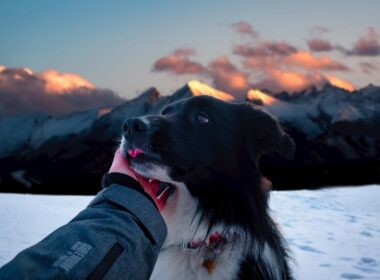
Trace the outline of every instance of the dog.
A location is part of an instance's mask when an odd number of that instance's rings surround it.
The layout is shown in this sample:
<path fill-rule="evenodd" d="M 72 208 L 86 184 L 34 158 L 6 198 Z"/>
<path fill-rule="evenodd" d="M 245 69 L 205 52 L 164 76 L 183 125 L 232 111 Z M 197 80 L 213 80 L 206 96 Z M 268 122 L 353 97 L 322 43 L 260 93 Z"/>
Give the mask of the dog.
<path fill-rule="evenodd" d="M 289 263 L 291 259 L 287 245 L 276 224 L 270 216 L 268 205 L 268 191 L 259 168 L 259 159 L 263 154 L 276 153 L 291 159 L 295 148 L 294 142 L 269 113 L 249 103 L 229 103 L 207 96 L 196 96 L 177 101 L 165 107 L 159 115 L 149 115 L 127 120 L 123 128 L 121 150 L 135 172 L 151 180 L 159 180 L 161 184 L 157 196 L 166 194 L 167 198 L 166 206 L 161 213 L 167 225 L 168 235 L 163 245 L 150 279 L 196 280 L 194 279 L 293 279 Z"/>

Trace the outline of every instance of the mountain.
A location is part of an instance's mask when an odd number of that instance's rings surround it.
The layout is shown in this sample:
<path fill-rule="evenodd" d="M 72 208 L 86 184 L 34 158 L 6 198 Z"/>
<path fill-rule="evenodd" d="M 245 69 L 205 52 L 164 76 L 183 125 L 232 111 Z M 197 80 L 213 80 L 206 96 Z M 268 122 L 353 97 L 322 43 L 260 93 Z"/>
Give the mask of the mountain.
<path fill-rule="evenodd" d="M 101 109 L 75 113 L 61 117 L 52 117 L 41 114 L 36 114 L 24 116 L 20 116 L 0 118 L 0 157 L 8 156 L 21 149 L 27 150 L 32 149 L 37 149 L 48 140 L 54 137 L 63 137 L 67 135 L 80 133 L 90 128 L 93 123 L 102 115 L 106 113 L 107 109 Z"/>
<path fill-rule="evenodd" d="M 247 99 L 256 104 L 261 105 L 283 122 L 295 126 L 295 128 L 305 133 L 308 138 L 314 138 L 322 133 L 333 124 L 341 122 L 356 122 L 361 121 L 367 123 L 379 120 L 380 104 L 380 88 L 370 85 L 358 91 L 350 92 L 343 89 L 327 84 L 319 91 L 314 87 L 305 90 L 294 94 L 282 93 L 275 95 L 262 92 L 258 90 L 251 90 L 248 92 Z"/>
<path fill-rule="evenodd" d="M 125 120 L 132 117 L 148 114 L 157 114 L 167 105 L 183 98 L 200 95 L 206 95 L 232 102 L 241 102 L 230 95 L 197 81 L 190 81 L 171 95 L 163 95 L 154 87 L 148 89 L 140 95 L 108 111 L 88 111 L 57 118 L 41 115 L 22 116 L 0 119 L 0 191 L 44 193 L 53 193 L 94 194 L 99 188 L 99 183 L 102 173 L 107 170 L 112 159 L 114 149 L 118 146 L 121 128 Z M 331 85 L 327 85 L 320 89 L 314 87 L 303 91 L 291 94 L 285 92 L 278 94 L 252 88 L 247 94 L 246 100 L 268 111 L 279 120 L 298 145 L 294 160 L 286 160 L 275 155 L 264 157 L 260 163 L 264 172 L 274 183 L 276 189 L 300 188 L 305 185 L 316 187 L 325 185 L 364 184 L 380 182 L 380 88 L 372 85 L 353 92 L 349 92 Z"/>

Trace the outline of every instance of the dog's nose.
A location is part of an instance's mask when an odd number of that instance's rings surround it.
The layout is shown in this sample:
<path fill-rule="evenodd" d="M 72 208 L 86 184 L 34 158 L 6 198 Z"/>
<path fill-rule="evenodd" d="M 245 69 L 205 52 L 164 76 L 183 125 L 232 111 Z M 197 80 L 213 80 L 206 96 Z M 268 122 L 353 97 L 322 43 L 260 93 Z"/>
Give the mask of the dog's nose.
<path fill-rule="evenodd" d="M 128 136 L 132 136 L 137 133 L 145 132 L 150 129 L 150 124 L 147 120 L 143 120 L 140 118 L 131 118 L 133 119 L 129 119 L 124 123 L 123 128 L 124 133 Z"/>

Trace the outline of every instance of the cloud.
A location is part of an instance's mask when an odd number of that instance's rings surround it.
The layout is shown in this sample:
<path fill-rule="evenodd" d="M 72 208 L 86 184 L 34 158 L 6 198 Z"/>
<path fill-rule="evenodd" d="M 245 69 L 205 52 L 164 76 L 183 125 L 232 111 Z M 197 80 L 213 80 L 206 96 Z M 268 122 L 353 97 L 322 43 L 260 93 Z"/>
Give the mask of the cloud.
<path fill-rule="evenodd" d="M 262 40 L 251 25 L 243 21 L 231 24 L 232 28 L 238 33 L 250 35 L 250 40 L 233 45 L 232 56 L 223 56 L 212 60 L 207 64 L 203 64 L 192 59 L 197 52 L 193 49 L 177 49 L 171 55 L 160 58 L 155 62 L 153 67 L 155 71 L 166 71 L 176 75 L 191 74 L 210 80 L 213 86 L 231 94 L 238 98 L 243 97 L 250 88 L 266 89 L 275 92 L 283 91 L 294 92 L 299 91 L 311 86 L 321 87 L 327 83 L 349 90 L 353 90 L 355 85 L 326 73 L 333 71 L 347 72 L 351 70 L 347 65 L 326 55 L 317 56 L 310 52 L 299 48 L 285 41 Z M 316 37 L 307 41 L 312 52 L 328 51 L 339 48 L 328 41 L 317 37 L 330 31 L 324 27 L 314 27 L 314 33 Z M 239 59 L 237 63 L 235 58 Z"/>
<path fill-rule="evenodd" d="M 172 54 L 160 58 L 154 63 L 153 67 L 153 71 L 162 72 L 162 71 L 171 72 L 178 75 L 189 74 L 199 74 L 204 72 L 205 70 L 201 64 L 190 59 L 190 57 L 196 54 L 195 49 L 187 48 L 180 48 L 175 50 Z"/>
<path fill-rule="evenodd" d="M 367 34 L 359 38 L 358 40 L 353 43 L 353 47 L 350 49 L 343 46 L 336 46 L 335 48 L 343 53 L 347 55 L 364 56 L 379 56 L 380 54 L 380 35 L 377 30 L 373 27 L 368 27 L 367 32 Z"/>
<path fill-rule="evenodd" d="M 326 79 L 320 74 L 315 73 L 311 74 L 311 73 L 307 74 L 299 72 L 274 69 L 269 69 L 266 74 L 264 78 L 255 83 L 255 87 L 262 89 L 266 89 L 274 92 L 287 91 L 292 93 L 293 92 L 299 91 L 314 85 L 315 86 L 320 86 L 326 83 Z"/>
<path fill-rule="evenodd" d="M 310 53 L 306 51 L 299 51 L 301 52 L 294 53 L 286 57 L 284 61 L 285 64 L 292 65 L 300 67 L 307 69 L 315 69 L 331 71 L 350 71 L 349 67 L 340 62 L 332 60 L 329 56 L 322 56 L 318 58 L 314 56 Z"/>
<path fill-rule="evenodd" d="M 277 42 L 275 41 L 266 41 L 264 42 L 252 43 L 238 44 L 233 47 L 234 54 L 248 58 L 249 57 L 272 56 L 274 55 L 279 56 L 283 56 L 288 55 L 292 53 L 297 52 L 297 48 L 294 46 L 284 41 Z"/>
<path fill-rule="evenodd" d="M 368 62 L 361 62 L 360 61 L 359 66 L 363 72 L 369 75 L 371 75 L 374 71 L 379 70 L 378 65 L 377 67 L 374 63 Z"/>
<path fill-rule="evenodd" d="M 329 83 L 337 87 L 344 89 L 348 91 L 352 91 L 356 88 L 353 84 L 346 81 L 333 76 L 326 76 L 321 73 L 317 72 L 304 73 L 295 71 L 289 71 L 283 70 L 271 69 L 266 72 L 265 78 L 254 83 L 253 86 L 256 88 L 269 90 L 273 92 L 277 92 L 286 91 L 291 93 L 303 90 L 312 86 L 321 87 L 327 83 Z"/>
<path fill-rule="evenodd" d="M 208 66 L 208 74 L 211 78 L 214 86 L 219 89 L 226 92 L 231 93 L 237 97 L 241 97 L 245 95 L 247 91 L 250 87 L 248 80 L 247 74 L 239 70 L 229 59 L 230 58 L 223 56 L 225 57 L 220 57 L 210 62 Z"/>
<path fill-rule="evenodd" d="M 346 47 L 339 44 L 333 44 L 329 41 L 325 39 L 317 38 L 321 35 L 326 32 L 319 32 L 319 35 L 314 31 L 315 37 L 306 41 L 310 50 L 314 52 L 326 52 L 334 50 L 338 51 L 346 55 L 351 56 L 380 56 L 380 35 L 378 31 L 373 27 L 368 27 L 367 32 L 368 33 L 356 40 L 351 48 Z"/>
<path fill-rule="evenodd" d="M 0 116 L 7 116 L 36 113 L 44 113 L 50 115 L 62 115 L 74 112 L 116 106 L 124 101 L 110 90 L 102 89 L 98 89 L 90 82 L 76 74 L 68 73 L 61 73 L 55 70 L 50 70 L 38 73 L 33 71 L 28 68 L 8 68 L 4 66 L 0 66 Z"/>
<path fill-rule="evenodd" d="M 78 75 L 70 73 L 60 73 L 55 70 L 48 70 L 41 73 L 40 76 L 45 82 L 45 88 L 46 92 L 55 93 L 65 94 L 66 92 L 75 90 L 81 88 L 91 90 L 95 89 L 94 85 L 90 82 L 86 80 Z"/>
<path fill-rule="evenodd" d="M 307 43 L 310 50 L 314 52 L 326 52 L 330 51 L 334 49 L 332 45 L 329 41 L 322 39 L 315 38 L 313 39 L 307 40 Z"/>
<path fill-rule="evenodd" d="M 354 44 L 352 51 L 348 53 L 352 55 L 367 56 L 376 56 L 380 55 L 380 36 L 376 29 L 372 27 L 369 27 L 366 35 L 358 39 Z"/>
<path fill-rule="evenodd" d="M 248 35 L 253 38 L 257 38 L 259 37 L 259 33 L 255 30 L 254 29 L 250 24 L 245 21 L 241 21 L 233 23 L 231 25 L 235 32 L 240 33 L 238 34 Z"/>

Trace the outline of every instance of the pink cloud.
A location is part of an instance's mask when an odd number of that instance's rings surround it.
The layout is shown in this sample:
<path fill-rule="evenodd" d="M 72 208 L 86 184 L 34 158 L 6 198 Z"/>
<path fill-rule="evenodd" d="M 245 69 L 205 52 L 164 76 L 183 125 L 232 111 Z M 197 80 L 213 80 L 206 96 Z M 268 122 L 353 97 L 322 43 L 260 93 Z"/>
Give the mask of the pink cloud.
<path fill-rule="evenodd" d="M 174 50 L 173 54 L 176 56 L 181 57 L 187 57 L 196 55 L 196 50 L 193 48 L 179 48 L 175 50 Z"/>
<path fill-rule="evenodd" d="M 187 48 L 180 48 L 175 50 L 172 54 L 160 58 L 155 62 L 153 66 L 153 70 L 159 72 L 165 71 L 167 72 L 171 72 L 178 75 L 189 74 L 199 74 L 205 71 L 204 67 L 199 63 L 190 59 L 189 57 L 195 55 L 196 53 L 195 49 Z"/>
<path fill-rule="evenodd" d="M 307 40 L 307 43 L 310 50 L 314 52 L 325 52 L 333 50 L 333 46 L 332 45 L 329 41 L 322 39 L 315 38 L 313 39 Z"/>
<path fill-rule="evenodd" d="M 231 26 L 237 33 L 245 35 L 249 35 L 250 37 L 257 38 L 259 37 L 259 33 L 255 30 L 254 29 L 248 22 L 244 21 L 241 21 L 231 24 Z"/>
<path fill-rule="evenodd" d="M 245 95 L 250 86 L 247 75 L 236 67 L 229 59 L 228 57 L 220 57 L 210 62 L 208 66 L 208 75 L 210 75 L 214 86 L 219 89 L 235 95 L 236 96 L 240 97 Z"/>
<path fill-rule="evenodd" d="M 310 53 L 306 51 L 299 51 L 299 52 L 291 54 L 284 59 L 283 63 L 288 65 L 292 65 L 307 69 L 315 69 L 331 71 L 350 71 L 349 67 L 340 62 L 332 60 L 329 56 L 322 56 L 318 58 L 314 56 Z"/>
<path fill-rule="evenodd" d="M 376 56 L 380 55 L 380 35 L 377 30 L 373 27 L 369 27 L 367 31 L 367 34 L 358 39 L 354 44 L 352 49 L 350 50 L 346 50 L 347 55 L 369 56 Z"/>
<path fill-rule="evenodd" d="M 207 66 L 189 59 L 196 53 L 194 49 L 175 51 L 169 56 L 165 57 L 168 61 L 161 67 L 156 66 L 163 58 L 156 61 L 154 69 L 158 71 L 167 71 L 177 75 L 191 73 L 196 74 L 203 78 L 211 80 L 214 87 L 229 93 L 238 98 L 244 96 L 250 88 L 266 89 L 276 92 L 285 90 L 291 92 L 299 91 L 311 86 L 321 86 L 328 82 L 345 89 L 354 90 L 354 85 L 339 78 L 326 73 L 328 71 L 352 71 L 347 65 L 326 55 L 317 56 L 308 51 L 299 49 L 295 46 L 285 41 L 271 41 L 259 39 L 255 30 L 246 22 L 238 22 L 231 25 L 237 33 L 250 34 L 254 40 L 233 45 L 233 55 L 241 60 L 238 64 L 226 56 L 213 59 Z M 319 39 L 319 35 L 329 32 L 327 28 L 319 27 L 314 30 L 316 37 L 308 41 L 309 49 L 317 52 L 338 49 L 327 40 Z"/>
<path fill-rule="evenodd" d="M 1 65 L 0 70 L 0 116 L 6 116 L 35 113 L 44 113 L 50 115 L 61 115 L 74 112 L 116 106 L 124 101 L 111 91 L 104 89 L 97 89 L 92 83 L 76 74 L 70 73 L 61 73 L 55 70 L 49 70 L 42 72 L 34 72 L 27 68 L 7 68 Z"/>
<path fill-rule="evenodd" d="M 286 42 L 282 41 L 278 42 L 272 41 L 268 41 L 266 42 L 252 43 L 238 44 L 234 46 L 233 50 L 234 54 L 245 57 L 269 56 L 276 55 L 281 56 L 288 55 L 297 51 L 297 48 Z"/>

